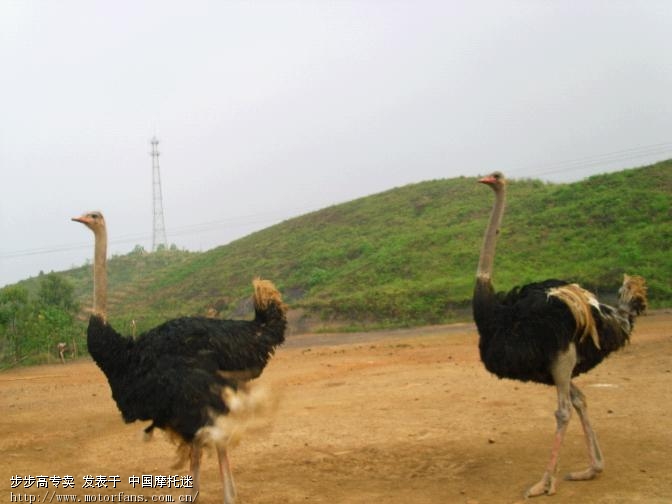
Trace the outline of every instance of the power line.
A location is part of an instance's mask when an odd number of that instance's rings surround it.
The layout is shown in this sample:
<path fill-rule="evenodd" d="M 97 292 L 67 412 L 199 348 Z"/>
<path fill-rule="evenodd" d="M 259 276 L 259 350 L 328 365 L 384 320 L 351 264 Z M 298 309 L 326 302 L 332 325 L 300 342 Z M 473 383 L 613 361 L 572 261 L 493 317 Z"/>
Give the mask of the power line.
<path fill-rule="evenodd" d="M 194 234 L 217 229 L 235 227 L 254 224 L 262 224 L 277 220 L 277 212 L 266 212 L 264 213 L 251 214 L 235 217 L 211 221 L 188 225 L 171 229 L 170 236 L 181 236 Z M 63 252 L 90 248 L 92 244 L 83 242 L 82 243 L 57 245 L 53 246 L 30 249 L 24 249 L 6 252 L 0 252 L 0 259 L 6 259 Z M 149 241 L 151 237 L 144 233 L 122 235 L 110 241 L 110 245 L 117 245 Z M 303 208 L 287 209 L 287 212 L 297 211 L 306 212 L 315 210 L 315 208 Z"/>
<path fill-rule="evenodd" d="M 666 155 L 663 157 L 672 157 L 672 142 L 663 142 L 661 143 L 645 145 L 591 156 L 566 160 L 547 164 L 535 165 L 532 172 L 528 176 L 536 177 L 583 169 L 609 163 L 639 159 L 656 155 Z M 511 168 L 510 172 L 514 173 L 527 172 L 525 168 Z"/>
<path fill-rule="evenodd" d="M 571 159 L 547 164 L 535 165 L 532 172 L 526 172 L 524 168 L 507 170 L 512 173 L 525 173 L 525 176 L 534 177 L 578 170 L 603 164 L 636 159 L 665 153 L 667 157 L 672 157 L 672 142 L 662 142 L 654 144 L 644 145 L 597 155 Z M 257 213 L 187 225 L 171 229 L 171 236 L 182 236 L 196 234 L 216 229 L 236 227 L 245 225 L 269 223 L 278 221 L 278 212 Z M 90 247 L 90 243 L 80 243 L 76 244 L 67 244 L 31 249 L 25 249 L 6 252 L 0 252 L 0 259 L 5 259 L 41 255 L 82 249 Z M 145 234 L 127 234 L 110 241 L 112 245 L 135 243 L 151 239 Z M 308 212 L 317 210 L 313 207 L 291 208 L 285 209 L 285 213 L 294 212 Z M 322 204 L 321 208 L 326 208 L 329 204 Z"/>

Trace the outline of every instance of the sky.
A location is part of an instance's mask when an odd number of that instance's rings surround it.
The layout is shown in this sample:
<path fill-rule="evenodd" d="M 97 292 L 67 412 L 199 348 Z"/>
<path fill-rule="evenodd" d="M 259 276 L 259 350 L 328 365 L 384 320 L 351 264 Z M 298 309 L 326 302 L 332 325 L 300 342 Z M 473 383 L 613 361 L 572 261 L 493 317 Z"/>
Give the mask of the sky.
<path fill-rule="evenodd" d="M 205 251 L 300 214 L 415 182 L 503 171 L 509 178 L 532 177 L 561 183 L 672 158 L 672 2 L 664 1 L 426 0 L 293 1 L 47 0 L 0 0 L 0 287 L 38 274 L 80 266 L 92 257 L 92 234 L 69 219 L 93 208 L 105 213 L 110 239 L 110 254 L 126 254 L 138 244 L 151 251 L 153 224 L 151 137 L 159 139 L 163 211 L 168 242 L 184 250 Z"/>

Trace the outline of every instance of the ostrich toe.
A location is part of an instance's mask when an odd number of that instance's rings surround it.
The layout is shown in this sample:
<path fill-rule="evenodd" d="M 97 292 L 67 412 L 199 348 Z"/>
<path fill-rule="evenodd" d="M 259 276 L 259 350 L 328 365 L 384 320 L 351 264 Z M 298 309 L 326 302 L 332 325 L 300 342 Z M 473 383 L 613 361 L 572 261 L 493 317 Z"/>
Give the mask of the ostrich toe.
<path fill-rule="evenodd" d="M 555 494 L 556 490 L 556 480 L 555 476 L 552 476 L 549 472 L 545 472 L 541 480 L 527 490 L 524 497 L 533 497 L 543 495 L 551 495 Z"/>
<path fill-rule="evenodd" d="M 592 466 L 582 471 L 577 471 L 569 473 L 565 476 L 565 480 L 578 481 L 592 480 L 599 474 L 602 472 L 602 469 L 597 467 Z"/>

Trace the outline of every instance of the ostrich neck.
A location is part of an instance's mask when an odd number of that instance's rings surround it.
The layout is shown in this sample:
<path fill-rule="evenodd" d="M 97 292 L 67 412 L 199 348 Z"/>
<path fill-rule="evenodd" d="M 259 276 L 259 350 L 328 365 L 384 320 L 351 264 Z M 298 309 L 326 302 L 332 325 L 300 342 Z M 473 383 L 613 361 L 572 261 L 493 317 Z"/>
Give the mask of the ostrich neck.
<path fill-rule="evenodd" d="M 106 269 L 107 259 L 107 234 L 104 228 L 95 233 L 94 271 L 94 299 L 93 314 L 99 316 L 106 321 L 107 309 L 107 273 Z"/>
<path fill-rule="evenodd" d="M 495 200 L 488 225 L 485 233 L 482 247 L 477 270 L 477 280 L 485 282 L 491 282 L 497 237 L 499 233 L 502 218 L 505 206 L 505 187 L 494 188 L 495 196 Z"/>

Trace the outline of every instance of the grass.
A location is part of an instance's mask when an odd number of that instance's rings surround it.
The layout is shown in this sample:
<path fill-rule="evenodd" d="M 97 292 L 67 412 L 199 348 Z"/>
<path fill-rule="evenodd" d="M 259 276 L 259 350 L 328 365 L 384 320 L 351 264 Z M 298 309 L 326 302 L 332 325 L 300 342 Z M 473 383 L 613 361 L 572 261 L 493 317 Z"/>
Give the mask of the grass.
<path fill-rule="evenodd" d="M 441 323 L 467 317 L 480 245 L 493 200 L 492 191 L 469 178 L 455 178 L 408 185 L 294 218 L 204 253 L 164 251 L 162 255 L 131 254 L 114 258 L 109 262 L 112 322 L 125 325 L 135 318 L 141 331 L 167 318 L 187 314 L 203 314 L 212 306 L 223 316 L 249 316 L 250 279 L 258 275 L 275 281 L 289 304 L 326 328 L 341 327 L 355 329 Z M 624 272 L 646 276 L 653 307 L 672 306 L 672 262 L 668 254 L 672 247 L 672 160 L 655 165 L 592 177 L 573 184 L 549 184 L 534 180 L 510 180 L 508 204 L 497 252 L 494 283 L 503 290 L 515 285 L 551 277 L 577 281 L 601 294 L 615 295 Z M 90 302 L 91 279 L 89 266 L 63 273 L 73 281 L 84 305 Z"/>

